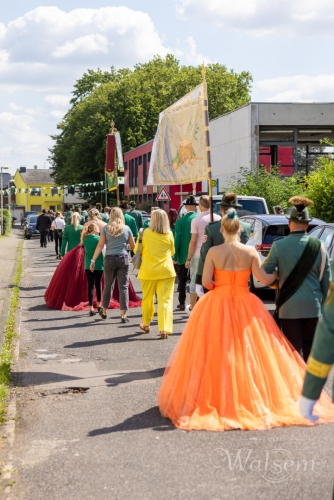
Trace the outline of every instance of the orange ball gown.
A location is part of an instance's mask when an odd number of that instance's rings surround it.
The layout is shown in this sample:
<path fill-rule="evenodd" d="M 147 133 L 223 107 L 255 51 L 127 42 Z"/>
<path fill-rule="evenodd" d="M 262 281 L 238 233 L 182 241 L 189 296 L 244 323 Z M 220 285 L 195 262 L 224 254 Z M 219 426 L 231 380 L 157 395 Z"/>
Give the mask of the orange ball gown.
<path fill-rule="evenodd" d="M 215 288 L 200 299 L 193 310 L 183 333 L 169 360 L 158 396 L 158 402 L 161 413 L 172 421 L 177 428 L 188 430 L 203 430 L 220 431 L 234 429 L 253 430 L 296 425 L 314 425 L 300 415 L 297 403 L 300 397 L 306 368 L 304 361 L 278 328 L 271 315 L 260 300 L 248 290 L 249 270 L 233 271 L 215 270 Z M 334 422 L 334 405 L 324 391 L 314 409 L 314 413 L 320 416 L 319 423 Z"/>

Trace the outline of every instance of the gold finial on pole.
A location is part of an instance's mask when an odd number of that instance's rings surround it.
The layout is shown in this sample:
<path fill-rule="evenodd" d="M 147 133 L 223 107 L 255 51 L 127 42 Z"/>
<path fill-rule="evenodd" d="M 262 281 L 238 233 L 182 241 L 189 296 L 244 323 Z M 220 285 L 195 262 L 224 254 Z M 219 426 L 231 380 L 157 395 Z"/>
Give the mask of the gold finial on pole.
<path fill-rule="evenodd" d="M 115 127 L 115 122 L 112 120 L 110 124 L 111 128 L 110 127 L 110 132 L 108 132 L 112 135 L 114 135 L 117 130 Z"/>
<path fill-rule="evenodd" d="M 202 74 L 202 78 L 203 82 L 206 81 L 206 67 L 204 61 L 203 61 L 201 73 Z"/>

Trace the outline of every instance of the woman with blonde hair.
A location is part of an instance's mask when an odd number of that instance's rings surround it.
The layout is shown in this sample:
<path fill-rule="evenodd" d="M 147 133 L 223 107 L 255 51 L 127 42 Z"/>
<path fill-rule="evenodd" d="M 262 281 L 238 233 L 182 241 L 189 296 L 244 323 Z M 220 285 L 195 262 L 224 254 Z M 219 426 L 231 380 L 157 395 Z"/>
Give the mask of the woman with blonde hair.
<path fill-rule="evenodd" d="M 65 253 L 70 251 L 74 248 L 80 243 L 81 233 L 83 227 L 80 223 L 81 216 L 78 212 L 73 212 L 71 218 L 71 224 L 66 226 L 63 233 L 61 249 L 60 254 L 61 258 L 64 257 Z"/>
<path fill-rule="evenodd" d="M 154 297 L 156 293 L 158 304 L 158 326 L 161 338 L 166 339 L 173 330 L 173 299 L 174 283 L 176 274 L 174 268 L 172 258 L 175 252 L 173 235 L 170 229 L 168 216 L 165 211 L 158 209 L 152 212 L 150 227 L 144 230 L 142 238 L 142 246 L 141 251 L 142 257 L 142 261 L 138 276 L 140 280 L 143 294 L 142 305 L 142 322 L 139 327 L 146 333 L 150 333 L 150 324 L 153 318 L 155 312 L 154 305 Z M 135 252 L 138 248 L 138 240 L 137 242 Z"/>
<path fill-rule="evenodd" d="M 121 314 L 121 321 L 124 323 L 129 322 L 126 314 L 129 304 L 129 264 L 128 249 L 133 249 L 135 245 L 133 235 L 129 227 L 124 224 L 124 217 L 121 209 L 115 207 L 110 210 L 110 216 L 108 224 L 103 227 L 98 245 L 91 260 L 90 267 L 91 271 L 94 271 L 96 261 L 106 243 L 105 264 L 105 284 L 103 296 L 103 309 L 98 312 L 103 320 L 107 318 L 107 308 L 109 307 L 112 287 L 117 276 Z"/>
<path fill-rule="evenodd" d="M 289 343 L 260 299 L 248 290 L 248 280 L 251 272 L 266 286 L 276 281 L 277 273 L 267 274 L 262 267 L 259 255 L 255 248 L 239 242 L 241 227 L 235 210 L 231 207 L 222 220 L 221 229 L 225 242 L 208 250 L 201 282 L 210 292 L 201 297 L 193 311 L 182 335 L 169 360 L 158 396 L 159 407 L 163 415 L 171 419 L 175 426 L 188 430 L 209 430 L 220 431 L 232 429 L 254 430 L 285 426 L 313 424 L 300 415 L 297 403 L 300 397 L 306 365 L 293 346 Z M 323 394 L 318 404 L 317 411 L 323 422 L 334 421 L 334 408 L 327 395 Z"/>
<path fill-rule="evenodd" d="M 87 279 L 88 289 L 89 315 L 91 316 L 95 315 L 94 306 L 93 304 L 94 288 L 96 292 L 97 308 L 99 312 L 101 308 L 101 281 L 104 268 L 104 260 L 102 252 L 96 260 L 93 272 L 90 268 L 91 260 L 98 244 L 100 239 L 98 225 L 94 222 L 90 222 L 88 226 L 84 227 L 81 237 L 81 242 L 85 250 L 85 271 Z"/>
<path fill-rule="evenodd" d="M 101 233 L 103 228 L 106 224 L 107 223 L 102 220 L 99 210 L 96 208 L 92 208 L 88 213 L 88 220 L 84 225 L 83 227 L 87 227 L 91 222 L 97 223 L 96 224 L 99 228 L 99 232 Z"/>

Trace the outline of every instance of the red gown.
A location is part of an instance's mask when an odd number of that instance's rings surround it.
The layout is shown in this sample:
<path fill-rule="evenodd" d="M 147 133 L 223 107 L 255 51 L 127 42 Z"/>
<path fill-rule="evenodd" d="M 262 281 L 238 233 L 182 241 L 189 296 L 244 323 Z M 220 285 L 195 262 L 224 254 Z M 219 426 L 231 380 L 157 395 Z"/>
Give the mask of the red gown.
<path fill-rule="evenodd" d="M 46 291 L 44 297 L 47 307 L 50 309 L 73 311 L 89 310 L 87 287 L 87 280 L 84 265 L 85 253 L 83 245 L 78 245 L 65 255 L 57 267 Z M 129 282 L 129 308 L 141 307 L 141 299 L 137 296 L 130 279 Z M 109 308 L 114 309 L 120 308 L 118 285 L 116 279 Z M 96 296 L 94 290 L 94 304 L 96 307 Z M 104 280 L 102 277 L 102 291 L 104 286 Z"/>
<path fill-rule="evenodd" d="M 232 429 L 255 430 L 284 426 L 303 425 L 315 425 L 301 416 L 297 403 L 301 394 L 306 367 L 304 361 L 278 328 L 274 320 L 261 301 L 248 290 L 249 270 L 237 271 L 215 270 L 215 288 L 200 299 L 190 317 L 183 333 L 169 360 L 158 396 L 159 407 L 162 414 L 172 420 L 173 424 L 181 429 L 221 431 Z M 314 411 L 320 418 L 319 423 L 334 422 L 334 406 L 327 394 L 323 391 Z"/>

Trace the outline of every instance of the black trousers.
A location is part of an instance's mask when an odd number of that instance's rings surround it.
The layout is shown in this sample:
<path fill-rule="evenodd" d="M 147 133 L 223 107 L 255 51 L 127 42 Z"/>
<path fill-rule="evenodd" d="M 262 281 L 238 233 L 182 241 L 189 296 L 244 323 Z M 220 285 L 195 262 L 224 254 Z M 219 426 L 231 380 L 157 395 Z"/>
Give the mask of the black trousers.
<path fill-rule="evenodd" d="M 188 269 L 185 268 L 185 264 L 181 265 L 178 264 L 177 267 L 178 287 L 178 294 L 179 304 L 184 305 L 186 300 L 186 288 L 188 277 Z"/>
<path fill-rule="evenodd" d="M 63 233 L 59 233 L 58 230 L 55 229 L 54 233 L 55 249 L 56 255 L 59 255 L 61 248 Z"/>
<path fill-rule="evenodd" d="M 297 351 L 303 358 L 306 363 L 311 350 L 311 349 L 316 328 L 319 318 L 314 318 L 290 319 L 280 319 L 281 327 L 284 334 L 294 347 Z"/>
<path fill-rule="evenodd" d="M 49 231 L 40 231 L 40 244 L 41 246 L 46 247 L 47 243 L 47 238 Z"/>
<path fill-rule="evenodd" d="M 94 270 L 92 273 L 89 269 L 85 269 L 87 279 L 88 287 L 88 297 L 89 305 L 93 307 L 93 302 L 94 288 L 94 286 L 96 290 L 96 294 L 97 302 L 101 302 L 101 282 L 103 271 L 98 270 Z"/>
<path fill-rule="evenodd" d="M 51 229 L 48 234 L 48 242 L 53 242 L 53 232 Z"/>

